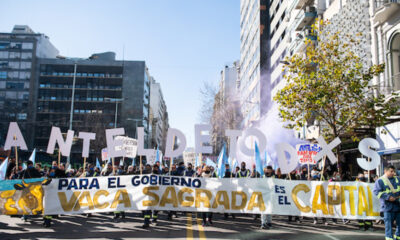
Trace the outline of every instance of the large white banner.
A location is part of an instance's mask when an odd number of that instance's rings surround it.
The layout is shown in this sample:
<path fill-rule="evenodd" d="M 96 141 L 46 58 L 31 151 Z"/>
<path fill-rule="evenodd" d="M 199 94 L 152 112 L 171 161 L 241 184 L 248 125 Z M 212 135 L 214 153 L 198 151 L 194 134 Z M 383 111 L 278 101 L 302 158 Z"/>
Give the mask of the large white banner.
<path fill-rule="evenodd" d="M 54 179 L 49 186 L 42 186 L 45 190 L 45 214 L 73 214 L 153 209 L 162 210 L 209 212 L 230 213 L 259 213 L 280 215 L 356 219 L 379 219 L 379 202 L 372 192 L 373 185 L 359 182 L 327 182 L 291 181 L 268 178 L 230 179 L 194 178 L 151 175 L 134 175 L 132 176 L 124 176 L 88 178 Z"/>

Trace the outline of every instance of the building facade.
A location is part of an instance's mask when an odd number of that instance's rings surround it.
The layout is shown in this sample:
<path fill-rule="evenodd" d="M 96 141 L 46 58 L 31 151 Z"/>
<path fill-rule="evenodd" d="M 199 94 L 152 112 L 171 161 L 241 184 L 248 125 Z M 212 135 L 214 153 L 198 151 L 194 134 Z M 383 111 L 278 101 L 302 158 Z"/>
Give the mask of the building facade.
<path fill-rule="evenodd" d="M 144 127 L 145 135 L 145 147 L 148 147 L 149 137 L 150 75 L 144 61 L 119 61 L 115 59 L 115 53 L 108 52 L 94 55 L 87 59 L 55 59 L 45 58 L 39 59 L 36 65 L 36 73 L 37 83 L 30 87 L 38 94 L 34 95 L 32 113 L 34 117 L 34 145 L 40 152 L 46 149 L 52 126 L 60 127 L 62 132 L 66 133 L 70 125 L 72 93 L 74 89 L 74 102 L 72 114 L 72 128 L 76 133 L 82 131 L 96 133 L 96 141 L 92 141 L 90 152 L 94 153 L 93 157 L 100 157 L 101 149 L 105 147 L 105 128 L 124 127 L 126 136 L 136 138 L 136 127 Z M 82 143 L 75 139 L 72 150 L 72 155 L 78 158 L 82 150 Z"/>
<path fill-rule="evenodd" d="M 253 121 L 259 120 L 261 116 L 267 112 L 270 102 L 270 81 L 268 72 L 269 66 L 269 35 L 270 31 L 269 16 L 270 0 L 240 0 L 240 38 L 241 42 L 240 51 L 240 69 L 238 85 L 240 93 L 240 99 L 243 117 L 242 127 L 249 127 Z"/>
<path fill-rule="evenodd" d="M 154 78 L 151 78 L 150 89 L 150 106 L 152 117 L 151 125 L 152 127 L 151 136 L 152 142 L 151 147 L 157 147 L 163 152 L 165 152 L 165 148 L 167 133 L 169 127 L 168 118 L 167 108 L 162 92 L 160 83 L 157 83 Z"/>
<path fill-rule="evenodd" d="M 372 60 L 374 64 L 385 63 L 385 72 L 375 79 L 374 84 L 380 92 L 388 95 L 394 92 L 400 92 L 400 1 L 393 0 L 381 1 L 374 1 L 370 0 L 371 27 L 372 37 Z M 377 139 L 380 143 L 381 150 L 379 152 L 383 160 L 383 165 L 393 164 L 396 168 L 400 168 L 400 125 L 399 112 L 391 118 L 387 125 L 376 129 Z"/>
<path fill-rule="evenodd" d="M 238 71 L 239 69 L 238 62 L 234 62 L 232 66 L 226 66 L 221 72 L 221 78 L 219 84 L 219 88 L 217 93 L 214 98 L 213 114 L 211 120 L 212 129 L 211 136 L 211 144 L 213 147 L 213 151 L 214 155 L 218 155 L 224 144 L 228 142 L 225 133 L 225 129 L 239 129 L 243 119 L 242 114 L 240 107 L 240 97 L 238 93 L 237 85 L 238 79 Z"/>
<path fill-rule="evenodd" d="M 23 134 L 30 150 L 33 146 L 33 142 L 29 141 L 33 136 L 30 130 L 33 126 L 34 120 L 34 115 L 32 111 L 34 108 L 34 98 L 35 92 L 34 87 L 36 79 L 36 70 L 35 66 L 39 58 L 54 58 L 58 55 L 58 51 L 51 43 L 46 35 L 42 34 L 36 33 L 26 25 L 15 25 L 11 33 L 0 33 L 0 110 L 2 113 L 0 117 L 0 145 L 4 145 L 5 139 L 7 132 L 9 122 L 18 122 L 20 128 Z"/>

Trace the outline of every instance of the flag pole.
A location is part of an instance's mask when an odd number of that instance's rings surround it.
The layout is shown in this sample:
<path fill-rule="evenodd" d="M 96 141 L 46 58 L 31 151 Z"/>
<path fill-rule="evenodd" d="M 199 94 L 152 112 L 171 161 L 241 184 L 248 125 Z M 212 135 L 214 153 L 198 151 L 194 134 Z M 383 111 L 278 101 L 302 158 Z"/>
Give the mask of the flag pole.
<path fill-rule="evenodd" d="M 61 152 L 59 148 L 58 150 L 58 168 L 60 166 L 61 154 Z"/>
<path fill-rule="evenodd" d="M 140 155 L 140 174 L 141 176 L 143 171 L 142 160 L 142 155 Z"/>
<path fill-rule="evenodd" d="M 326 159 L 326 154 L 323 158 L 323 165 L 321 175 L 320 181 L 322 181 L 323 176 L 324 172 Z"/>
<path fill-rule="evenodd" d="M 115 175 L 115 171 L 114 167 L 115 163 L 114 156 L 112 159 L 112 163 L 113 175 Z"/>
<path fill-rule="evenodd" d="M 170 161 L 169 175 L 171 175 L 171 172 L 173 163 L 173 159 L 171 156 Z M 175 140 L 175 135 L 173 138 L 172 151 L 174 150 Z"/>
<path fill-rule="evenodd" d="M 16 168 L 18 172 L 18 150 L 17 146 L 15 146 L 15 150 L 16 162 Z M 14 140 L 16 140 L 16 136 L 14 134 Z"/>
<path fill-rule="evenodd" d="M 368 170 L 368 183 L 370 183 L 370 170 Z M 370 158 L 368 156 L 368 162 L 370 162 Z"/>

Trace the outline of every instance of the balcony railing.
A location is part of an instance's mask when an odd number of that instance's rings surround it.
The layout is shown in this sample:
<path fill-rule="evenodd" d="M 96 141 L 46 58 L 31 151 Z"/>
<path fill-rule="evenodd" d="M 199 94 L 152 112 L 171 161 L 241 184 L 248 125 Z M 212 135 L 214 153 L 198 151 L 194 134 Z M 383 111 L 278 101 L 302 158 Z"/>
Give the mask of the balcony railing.
<path fill-rule="evenodd" d="M 400 3 L 400 0 L 375 0 L 375 9 L 379 9 L 380 8 L 384 5 L 388 3 Z"/>

